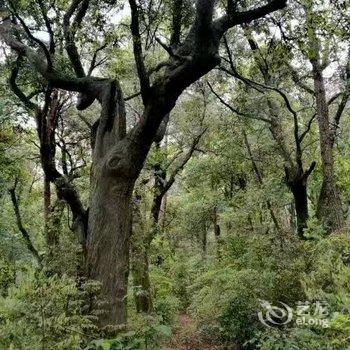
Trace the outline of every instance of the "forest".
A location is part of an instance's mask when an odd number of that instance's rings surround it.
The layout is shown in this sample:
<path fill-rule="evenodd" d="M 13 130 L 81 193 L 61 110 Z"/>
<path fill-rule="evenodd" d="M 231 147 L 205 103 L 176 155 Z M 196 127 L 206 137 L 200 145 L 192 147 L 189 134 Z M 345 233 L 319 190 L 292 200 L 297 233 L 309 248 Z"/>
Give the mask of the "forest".
<path fill-rule="evenodd" d="M 350 350 L 350 0 L 0 0 L 0 350 Z"/>

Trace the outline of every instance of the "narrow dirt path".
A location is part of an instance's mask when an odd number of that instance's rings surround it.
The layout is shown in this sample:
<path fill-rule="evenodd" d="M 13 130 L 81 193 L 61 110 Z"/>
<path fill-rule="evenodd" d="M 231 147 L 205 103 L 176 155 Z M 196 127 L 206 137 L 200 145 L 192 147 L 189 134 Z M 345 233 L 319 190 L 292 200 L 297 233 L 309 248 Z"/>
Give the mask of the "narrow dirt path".
<path fill-rule="evenodd" d="M 205 344 L 201 342 L 196 331 L 196 327 L 195 322 L 190 315 L 186 314 L 180 314 L 178 317 L 178 324 L 179 325 L 175 326 L 172 339 L 166 344 L 162 348 L 162 350 L 221 350 L 225 349 L 221 346 L 215 346 L 211 344 Z"/>

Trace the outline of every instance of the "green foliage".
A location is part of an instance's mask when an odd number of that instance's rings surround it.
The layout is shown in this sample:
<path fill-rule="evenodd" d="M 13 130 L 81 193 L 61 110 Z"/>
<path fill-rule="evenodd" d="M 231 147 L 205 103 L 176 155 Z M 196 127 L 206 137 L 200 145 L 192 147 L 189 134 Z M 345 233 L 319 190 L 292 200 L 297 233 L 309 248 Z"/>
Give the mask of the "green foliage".
<path fill-rule="evenodd" d="M 283 301 L 287 303 L 304 298 L 300 283 L 301 273 L 300 269 L 303 265 L 302 250 L 297 242 L 290 242 L 282 247 L 279 242 L 272 237 L 262 236 L 241 236 L 233 236 L 228 239 L 226 246 L 226 256 L 219 266 L 212 266 L 209 271 L 200 276 L 191 287 L 193 295 L 191 309 L 199 318 L 201 324 L 219 323 L 223 340 L 230 342 L 243 344 L 258 332 L 262 326 L 258 319 L 257 314 L 261 300 L 267 300 L 273 302 Z M 275 287 L 280 285 L 284 285 L 283 290 Z"/>
<path fill-rule="evenodd" d="M 342 331 L 335 331 L 332 325 L 330 329 L 315 331 L 311 329 L 303 328 L 294 328 L 282 331 L 274 330 L 265 333 L 260 336 L 258 348 L 264 350 L 285 350 L 283 349 L 292 350 L 311 350 L 315 349 L 326 350 L 341 350 L 348 349 L 350 345 L 349 330 L 348 326 L 346 327 L 342 327 Z"/>
<path fill-rule="evenodd" d="M 128 332 L 130 333 L 121 334 L 116 338 L 111 340 L 105 339 L 95 340 L 91 342 L 88 346 L 83 349 L 86 350 L 144 350 L 143 344 L 143 340 L 137 337 L 135 332 Z"/>
<path fill-rule="evenodd" d="M 319 221 L 315 217 L 311 217 L 308 221 L 308 224 L 306 229 L 304 235 L 306 239 L 318 240 L 326 236 L 326 231 L 325 229 Z"/>
<path fill-rule="evenodd" d="M 282 245 L 272 237 L 260 236 L 232 236 L 227 241 L 225 258 L 217 265 L 209 266 L 208 270 L 199 276 L 190 287 L 192 299 L 190 310 L 197 317 L 199 328 L 211 326 L 220 334 L 222 340 L 231 344 L 246 344 L 246 348 L 277 349 L 315 349 L 343 349 L 349 345 L 349 317 L 348 313 L 349 297 L 349 234 L 302 243 L 290 240 L 284 241 Z M 300 301 L 306 300 L 312 302 L 322 301 L 328 304 L 330 312 L 329 328 L 300 326 L 291 324 L 291 328 L 277 329 L 268 329 L 262 325 L 257 316 L 258 311 L 261 310 L 260 300 L 267 300 L 276 306 L 281 301 L 293 307 Z"/>
<path fill-rule="evenodd" d="M 304 287 L 310 300 L 323 300 L 329 303 L 333 312 L 349 312 L 347 305 L 350 303 L 350 295 L 349 291 L 350 281 L 350 238 L 348 234 L 336 236 L 332 236 L 326 239 L 322 240 L 316 245 L 308 247 L 309 256 L 308 273 L 303 280 Z"/>
<path fill-rule="evenodd" d="M 115 339 L 105 339 L 95 340 L 89 343 L 83 350 L 144 350 L 159 349 L 159 341 L 162 339 L 171 337 L 172 332 L 170 327 L 161 323 L 159 318 L 148 315 L 138 315 L 132 320 L 133 330 L 131 331 L 120 333 Z"/>
<path fill-rule="evenodd" d="M 15 270 L 14 266 L 11 266 L 9 262 L 4 259 L 0 259 L 0 294 L 4 297 L 7 295 L 9 287 L 14 283 L 15 275 Z"/>
<path fill-rule="evenodd" d="M 264 350 L 310 350 L 314 349 L 327 350 L 335 350 L 334 346 L 328 343 L 323 337 L 316 334 L 310 330 L 306 329 L 294 329 L 291 331 L 281 331 L 275 330 L 268 334 L 261 337 L 261 341 L 259 345 L 259 349 Z"/>
<path fill-rule="evenodd" d="M 0 297 L 0 347 L 4 349 L 42 349 L 44 345 L 48 349 L 77 349 L 82 341 L 88 333 L 93 334 L 94 327 L 89 317 L 82 314 L 82 300 L 79 296 L 79 292 L 76 287 L 75 281 L 65 276 L 53 276 L 49 277 L 37 272 L 36 274 L 30 277 L 26 277 L 8 288 L 8 295 Z"/>
<path fill-rule="evenodd" d="M 307 300 L 313 302 L 318 301 L 322 301 L 328 304 L 329 313 L 329 327 L 325 328 L 315 326 L 311 327 L 299 326 L 293 325 L 290 329 L 276 330 L 266 330 L 255 338 L 261 349 L 300 349 L 343 350 L 349 348 L 350 344 L 350 339 L 349 334 L 350 328 L 349 309 L 348 311 L 349 299 L 350 268 L 348 262 L 350 237 L 347 233 L 346 235 L 335 236 L 320 240 L 317 244 L 313 243 L 306 243 L 307 261 L 302 278 L 303 287 Z"/>
<path fill-rule="evenodd" d="M 182 295 L 179 289 L 180 285 L 179 282 L 181 278 L 177 272 L 177 265 L 174 261 L 160 268 L 153 268 L 150 275 L 154 290 L 154 297 L 153 301 L 155 313 L 162 319 L 165 324 L 172 324 L 176 315 L 181 308 Z M 157 253 L 162 252 L 157 249 Z M 167 257 L 166 252 L 164 255 Z"/>
<path fill-rule="evenodd" d="M 1 65 L 0 138 L 0 349 L 21 349 L 148 350 L 166 348 L 201 348 L 238 344 L 246 349 L 275 350 L 350 350 L 350 240 L 347 228 L 329 236 L 315 214 L 323 178 L 322 155 L 319 148 L 312 64 L 318 58 L 322 67 L 328 103 L 330 124 L 337 136 L 334 148 L 335 176 L 344 206 L 350 204 L 349 111 L 348 97 L 349 75 L 346 71 L 349 34 L 349 1 L 300 0 L 288 2 L 288 9 L 226 33 L 225 41 L 232 52 L 231 58 L 224 45 L 220 49 L 221 65 L 185 91 L 171 114 L 166 136 L 160 144 L 152 148 L 135 190 L 140 204 L 140 222 L 134 221 L 132 244 L 149 255 L 153 312 L 149 315 L 137 314 L 130 294 L 143 290 L 140 286 L 130 286 L 128 298 L 129 322 L 126 329 L 112 339 L 102 339 L 94 324 L 97 314 L 89 315 L 90 302 L 100 285 L 92 280 L 80 285 L 77 267 L 83 248 L 71 231 L 75 224 L 70 211 L 51 186 L 52 221 L 59 241 L 50 254 L 45 238 L 42 180 L 36 126 L 32 112 L 27 111 L 5 83 L 14 65 L 14 56 L 6 50 L 6 64 Z M 78 21 L 88 3 L 84 19 L 76 28 L 75 42 L 84 67 L 88 67 L 94 55 L 98 65 L 91 75 L 120 79 L 125 97 L 141 91 L 135 63 L 127 0 L 82 1 L 68 22 Z M 79 193 L 85 208 L 89 208 L 91 154 L 90 137 L 97 124 L 100 106 L 96 103 L 79 115 L 73 107 L 77 96 L 68 94 L 56 134 L 56 166 L 63 172 L 64 158 L 68 159 L 68 168 L 78 168 L 66 177 Z M 169 47 L 173 23 L 173 1 L 137 0 L 144 62 L 152 84 L 158 79 L 162 87 L 163 74 L 175 60 L 180 68 L 193 60 L 186 51 Z M 294 308 L 298 301 L 326 301 L 331 312 L 328 328 L 300 326 L 293 322 L 285 326 L 268 329 L 257 319 L 262 299 L 276 305 L 281 301 Z M 300 162 L 304 172 L 313 160 L 318 164 L 307 180 L 310 215 L 304 241 L 297 240 L 295 229 L 295 205 L 292 194 L 285 182 L 285 164 Z M 176 181 L 163 200 L 159 225 L 154 228 L 150 211 L 154 194 L 154 166 L 161 167 L 168 179 L 198 134 L 206 129 L 190 160 L 176 176 Z M 56 71 L 73 77 L 75 74 L 66 51 L 61 18 L 71 5 L 71 0 L 56 0 L 48 13 L 56 44 L 54 62 Z M 50 4 L 34 0 L 17 0 L 12 3 L 33 33 L 48 33 L 42 12 Z M 23 56 L 17 81 L 26 96 L 33 94 L 32 101 L 44 106 L 44 81 Z M 8 190 L 16 182 L 23 223 L 33 244 L 44 258 L 44 270 L 39 272 L 35 260 L 27 248 L 14 216 Z M 140 120 L 144 106 L 139 95 L 126 102 L 128 131 Z M 195 1 L 184 0 L 181 24 L 183 43 L 195 16 Z M 238 12 L 254 7 L 265 1 L 235 1 Z M 304 133 L 301 160 L 296 157 L 296 141 Z M 216 2 L 218 16 L 225 12 L 228 1 Z M 339 125 L 333 125 L 343 100 L 344 112 Z M 207 86 L 207 80 L 224 101 L 232 106 L 223 105 Z M 38 44 L 18 33 L 20 39 L 37 50 Z M 154 229 L 156 235 L 149 247 L 147 238 Z M 260 48 L 252 47 L 253 38 Z"/>

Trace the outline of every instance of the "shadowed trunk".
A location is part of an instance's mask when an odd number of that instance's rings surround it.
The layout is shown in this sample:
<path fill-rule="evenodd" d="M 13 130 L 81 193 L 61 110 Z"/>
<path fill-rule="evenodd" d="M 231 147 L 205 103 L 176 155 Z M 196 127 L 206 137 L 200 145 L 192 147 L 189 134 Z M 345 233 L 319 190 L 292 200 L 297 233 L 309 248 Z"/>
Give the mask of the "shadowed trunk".
<path fill-rule="evenodd" d="M 133 231 L 132 248 L 131 250 L 132 254 L 131 269 L 134 289 L 133 294 L 137 312 L 150 313 L 153 309 L 150 280 L 149 275 L 149 247 L 150 249 L 149 237 L 144 238 L 147 228 L 144 227 L 142 219 L 140 204 L 142 196 L 135 193 L 133 213 Z"/>
<path fill-rule="evenodd" d="M 307 183 L 301 180 L 300 181 L 296 181 L 288 185 L 293 195 L 294 200 L 296 217 L 297 225 L 297 232 L 299 237 L 303 239 L 304 237 L 304 231 L 307 226 L 307 222 L 309 218 L 308 208 L 307 187 Z"/>
<path fill-rule="evenodd" d="M 165 187 L 166 183 L 167 183 L 166 178 L 166 171 L 162 168 L 160 164 L 156 164 L 153 169 L 154 175 L 154 194 L 151 211 L 151 219 L 153 219 L 153 224 L 158 226 L 163 198 L 165 195 L 167 191 Z"/>
<path fill-rule="evenodd" d="M 299 237 L 303 238 L 304 230 L 306 229 L 309 216 L 308 209 L 307 188 L 306 184 L 302 183 L 298 183 L 293 189 L 292 187 L 292 192 L 294 197 L 296 214 L 297 220 L 297 230 Z"/>
<path fill-rule="evenodd" d="M 293 195 L 295 208 L 296 217 L 297 225 L 297 231 L 299 238 L 304 239 L 304 232 L 307 227 L 307 222 L 309 218 L 308 202 L 307 191 L 307 182 L 309 177 L 313 171 L 316 165 L 316 162 L 312 162 L 308 170 L 304 171 L 300 162 L 299 168 L 291 168 L 285 165 L 285 181 Z"/>
<path fill-rule="evenodd" d="M 222 243 L 221 232 L 221 228 L 218 222 L 218 211 L 216 205 L 213 210 L 213 216 L 212 220 L 213 222 L 214 234 L 216 243 L 216 247 L 217 259 L 220 260 L 221 258 L 221 249 Z"/>
<path fill-rule="evenodd" d="M 205 226 L 201 234 L 201 238 L 202 252 L 202 257 L 204 261 L 207 257 L 207 231 Z"/>

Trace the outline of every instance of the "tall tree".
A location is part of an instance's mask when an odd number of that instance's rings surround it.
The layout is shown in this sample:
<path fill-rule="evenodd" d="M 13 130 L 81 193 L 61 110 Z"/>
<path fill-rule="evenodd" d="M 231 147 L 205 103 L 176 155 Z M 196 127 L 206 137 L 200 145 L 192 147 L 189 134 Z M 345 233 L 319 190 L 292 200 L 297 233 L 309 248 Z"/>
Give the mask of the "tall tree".
<path fill-rule="evenodd" d="M 88 210 L 84 209 L 79 198 L 55 171 L 50 174 L 50 181 L 60 188 L 62 196 L 69 204 L 80 230 L 84 233 L 89 276 L 101 282 L 101 290 L 100 299 L 109 304 L 105 312 L 99 316 L 98 325 L 101 326 L 125 324 L 127 316 L 126 300 L 129 265 L 129 246 L 131 231 L 132 195 L 135 182 L 140 172 L 163 118 L 173 109 L 178 98 L 186 88 L 214 68 L 221 61 L 218 54 L 222 36 L 228 30 L 237 25 L 250 22 L 286 6 L 286 0 L 273 0 L 262 6 L 247 10 L 239 10 L 231 0 L 227 2 L 225 13 L 219 18 L 213 17 L 218 5 L 214 0 L 200 0 L 196 2 L 195 15 L 188 31 L 180 43 L 182 26 L 174 25 L 172 46 L 168 46 L 159 41 L 169 54 L 169 59 L 161 63 L 153 70 L 147 69 L 144 57 L 140 24 L 140 7 L 136 0 L 129 0 L 131 12 L 131 28 L 134 55 L 143 106 L 143 113 L 138 123 L 127 132 L 123 92 L 117 79 L 93 77 L 88 75 L 81 60 L 75 40 L 78 29 L 82 26 L 90 4 L 90 0 L 73 0 L 64 16 L 63 24 L 59 24 L 59 29 L 63 29 L 65 44 L 65 49 L 75 76 L 66 74 L 57 67 L 58 54 L 33 35 L 13 3 L 9 2 L 9 16 L 4 19 L 0 27 L 0 35 L 9 47 L 18 54 L 26 58 L 32 66 L 52 88 L 76 92 L 80 93 L 77 105 L 78 110 L 86 110 L 96 99 L 101 107 L 101 113 L 97 124 L 92 155 L 91 195 Z M 55 35 L 43 3 L 39 1 L 47 29 L 50 33 L 51 44 Z M 177 18 L 173 21 L 176 25 L 182 16 L 175 11 Z M 157 72 L 156 78 L 150 79 L 151 72 Z M 39 49 L 33 48 L 34 43 Z"/>
<path fill-rule="evenodd" d="M 342 203 L 336 183 L 334 167 L 334 154 L 333 150 L 334 140 L 334 131 L 331 125 L 329 107 L 326 94 L 326 86 L 323 74 L 324 69 L 327 67 L 327 56 L 324 63 L 321 58 L 322 53 L 321 40 L 317 34 L 317 17 L 313 10 L 314 5 L 312 1 L 307 3 L 305 7 L 307 19 L 307 26 L 309 37 L 309 53 L 308 57 L 312 67 L 312 72 L 316 105 L 316 109 L 319 131 L 322 165 L 323 179 L 317 207 L 317 216 L 325 225 L 327 229 L 333 231 L 342 228 L 345 223 L 344 214 L 342 208 Z M 334 122 L 338 125 L 342 112 L 341 107 L 340 107 Z M 348 91 L 345 97 L 345 105 L 348 98 Z"/>
<path fill-rule="evenodd" d="M 254 38 L 254 30 L 246 26 L 243 31 L 250 50 L 249 56 L 253 58 L 254 64 L 250 67 L 251 75 L 243 75 L 235 64 L 227 39 L 225 37 L 226 60 L 219 68 L 224 75 L 235 79 L 244 84 L 243 91 L 252 91 L 252 100 L 257 101 L 257 95 L 261 105 L 260 110 L 255 110 L 252 105 L 246 102 L 247 92 L 239 98 L 235 97 L 235 107 L 221 96 L 211 87 L 213 92 L 221 103 L 237 116 L 244 119 L 253 119 L 266 123 L 276 145 L 276 149 L 281 158 L 285 172 L 285 182 L 293 195 L 297 226 L 297 234 L 303 239 L 309 216 L 307 186 L 308 179 L 315 167 L 316 161 L 312 162 L 305 167 L 304 150 L 303 145 L 315 118 L 315 114 L 308 116 L 306 127 L 301 129 L 300 125 L 305 114 L 303 109 L 297 110 L 296 105 L 302 105 L 292 97 L 295 90 L 293 82 L 284 79 L 287 67 L 282 68 L 289 59 L 288 52 L 282 43 L 267 37 L 264 44 L 260 45 Z M 288 136 L 287 128 L 292 128 L 292 139 Z M 272 209 L 271 214 L 275 222 L 277 221 Z M 292 123 L 286 123 L 287 119 L 292 119 Z M 261 176 L 257 175 L 260 183 L 262 182 Z M 257 167 L 253 166 L 257 174 Z M 272 203 L 267 203 L 270 208 Z"/>
<path fill-rule="evenodd" d="M 160 220 L 162 206 L 165 197 L 174 184 L 178 176 L 182 171 L 191 158 L 206 129 L 202 124 L 206 114 L 205 110 L 200 119 L 199 132 L 193 136 L 189 146 L 183 145 L 180 154 L 177 154 L 171 159 L 166 155 L 153 163 L 151 167 L 153 184 L 152 189 L 152 200 L 150 211 L 150 227 L 146 227 L 142 223 L 142 218 L 139 204 L 142 199 L 141 195 L 135 197 L 135 206 L 134 225 L 136 226 L 133 231 L 133 237 L 132 250 L 133 254 L 132 265 L 132 270 L 133 282 L 138 288 L 135 294 L 136 307 L 138 312 L 149 313 L 152 309 L 152 302 L 151 283 L 149 273 L 149 255 L 152 242 L 161 229 L 159 222 Z M 164 118 L 163 124 L 158 130 L 155 141 L 155 152 L 160 154 L 162 147 L 162 141 L 166 135 L 168 118 Z M 163 210 L 163 221 L 165 214 Z"/>
<path fill-rule="evenodd" d="M 295 5 L 289 14 L 289 18 L 297 13 L 302 19 L 294 29 L 286 22 L 277 23 L 280 29 L 281 36 L 289 47 L 294 59 L 289 66 L 294 83 L 304 95 L 308 95 L 315 107 L 315 113 L 318 125 L 322 172 L 323 177 L 317 205 L 316 215 L 330 233 L 345 226 L 345 222 L 341 198 L 336 182 L 334 155 L 334 146 L 340 124 L 349 96 L 349 63 L 348 32 L 343 26 L 343 22 L 346 17 L 339 19 L 340 7 L 347 9 L 349 5 L 348 1 L 338 5 L 334 3 L 327 4 L 316 0 L 305 0 Z M 326 76 L 331 75 L 332 79 Z"/>

